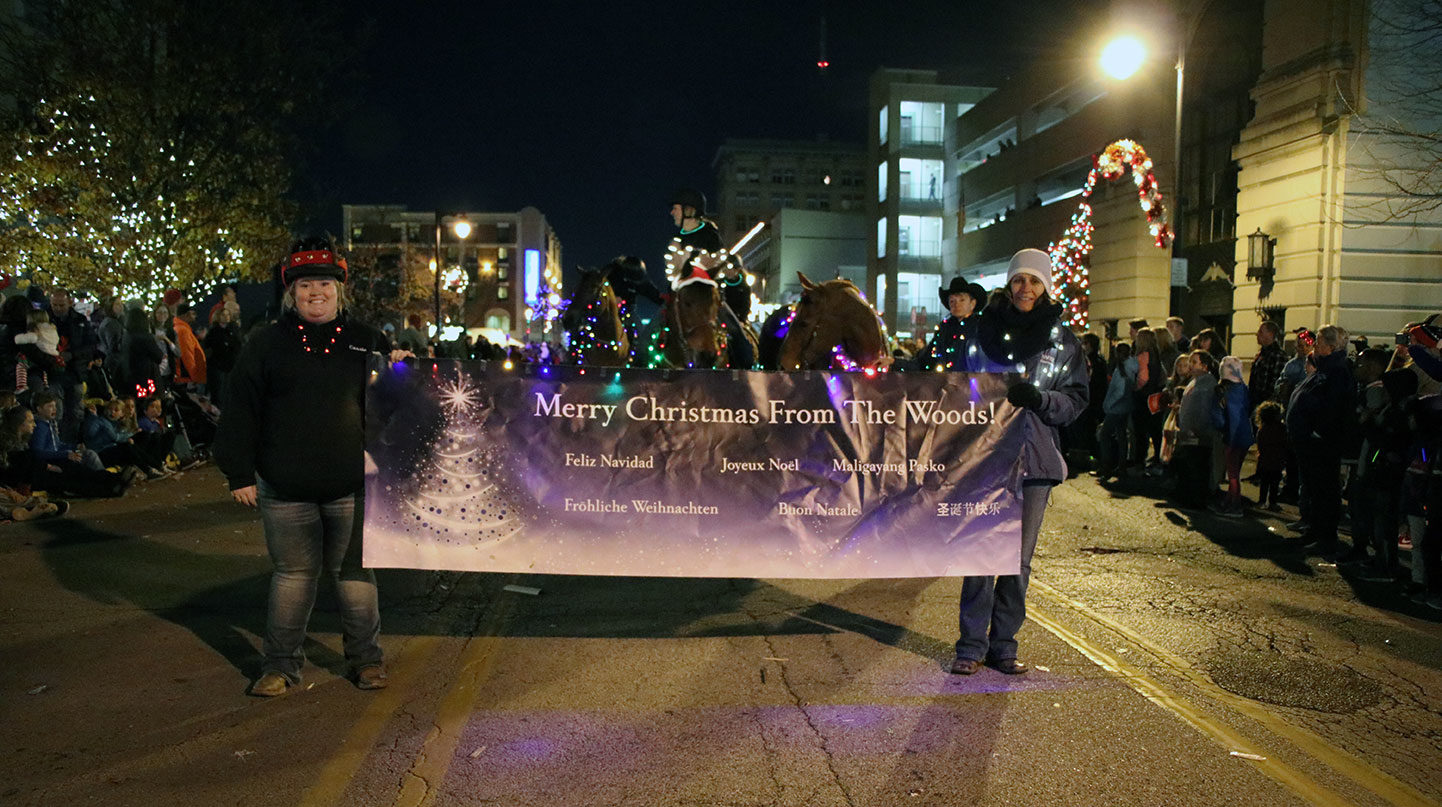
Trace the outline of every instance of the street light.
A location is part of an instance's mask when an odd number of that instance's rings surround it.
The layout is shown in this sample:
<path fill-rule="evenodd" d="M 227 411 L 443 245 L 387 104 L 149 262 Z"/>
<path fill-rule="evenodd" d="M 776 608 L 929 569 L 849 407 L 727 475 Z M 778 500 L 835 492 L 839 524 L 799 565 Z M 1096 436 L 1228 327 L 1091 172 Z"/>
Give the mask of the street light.
<path fill-rule="evenodd" d="M 1258 228 L 1254 233 L 1248 236 L 1248 256 L 1247 277 L 1251 279 L 1270 280 L 1274 272 L 1274 253 L 1276 240 Z"/>
<path fill-rule="evenodd" d="M 1103 70 L 1107 75 L 1117 80 L 1127 80 L 1141 67 L 1146 57 L 1146 49 L 1139 39 L 1132 36 L 1121 36 L 1109 42 L 1101 52 L 1100 63 Z"/>
<path fill-rule="evenodd" d="M 1172 151 L 1173 192 L 1174 200 L 1172 215 L 1173 232 L 1179 235 L 1182 231 L 1181 222 L 1181 185 L 1182 117 L 1186 48 L 1187 42 L 1198 23 L 1194 19 L 1189 29 L 1178 38 L 1175 68 L 1176 80 Z M 1119 81 L 1128 79 L 1138 71 L 1147 59 L 1147 49 L 1139 39 L 1129 34 L 1113 38 L 1102 50 L 1099 61 L 1103 72 L 1108 76 Z M 1176 255 L 1180 249 L 1182 239 L 1177 237 L 1172 240 L 1172 255 Z"/>
<path fill-rule="evenodd" d="M 458 219 L 451 224 L 453 231 L 457 238 L 463 241 L 471 234 L 471 226 L 463 213 L 444 214 L 437 210 L 434 217 L 435 225 L 434 297 L 434 326 L 438 339 L 441 332 L 441 296 L 442 266 L 443 262 L 441 250 L 442 223 L 444 218 L 448 216 Z"/>

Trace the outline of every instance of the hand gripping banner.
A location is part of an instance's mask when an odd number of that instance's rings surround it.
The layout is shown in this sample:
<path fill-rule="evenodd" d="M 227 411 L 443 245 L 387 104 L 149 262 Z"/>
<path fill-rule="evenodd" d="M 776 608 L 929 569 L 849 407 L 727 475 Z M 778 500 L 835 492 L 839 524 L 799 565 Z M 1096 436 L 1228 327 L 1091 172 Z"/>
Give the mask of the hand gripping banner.
<path fill-rule="evenodd" d="M 483 571 L 646 576 L 854 578 L 1016 574 L 1019 566 L 1022 420 L 1005 400 L 1007 376 L 927 372 L 878 374 L 811 372 L 677 371 L 552 367 L 505 370 L 497 363 L 427 360 L 400 367 L 371 387 L 367 413 L 375 424 L 367 446 L 375 465 L 367 477 L 364 552 L 366 566 Z"/>

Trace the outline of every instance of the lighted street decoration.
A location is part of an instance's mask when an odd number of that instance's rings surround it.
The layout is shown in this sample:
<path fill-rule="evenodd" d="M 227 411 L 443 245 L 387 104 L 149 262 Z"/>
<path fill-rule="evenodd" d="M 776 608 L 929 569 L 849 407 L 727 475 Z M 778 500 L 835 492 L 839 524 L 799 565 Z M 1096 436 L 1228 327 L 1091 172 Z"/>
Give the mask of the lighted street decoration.
<path fill-rule="evenodd" d="M 1138 194 L 1139 204 L 1147 219 L 1156 247 L 1166 249 L 1171 245 L 1173 237 L 1151 160 L 1141 144 L 1129 139 L 1123 139 L 1114 142 L 1095 158 L 1081 194 L 1081 199 L 1068 227 L 1061 239 L 1048 245 L 1057 297 L 1064 307 L 1063 317 L 1068 324 L 1077 327 L 1086 327 L 1088 320 L 1089 285 L 1087 258 L 1092 248 L 1092 208 L 1088 201 L 1100 180 L 1117 181 L 1130 169 Z"/>
<path fill-rule="evenodd" d="M 262 254 L 285 240 L 285 229 L 241 200 L 190 192 L 216 177 L 207 166 L 199 166 L 172 142 L 155 145 L 152 164 L 137 167 L 128 163 L 129 154 L 100 123 L 106 112 L 94 96 L 81 94 L 59 101 L 39 100 L 34 107 L 36 126 L 24 128 L 17 137 L 13 159 L 0 175 L 0 260 L 14 276 L 30 281 L 93 289 L 112 288 L 122 298 L 154 300 L 169 288 L 189 288 L 191 300 L 203 299 L 220 283 L 235 280 L 254 263 L 251 254 Z"/>

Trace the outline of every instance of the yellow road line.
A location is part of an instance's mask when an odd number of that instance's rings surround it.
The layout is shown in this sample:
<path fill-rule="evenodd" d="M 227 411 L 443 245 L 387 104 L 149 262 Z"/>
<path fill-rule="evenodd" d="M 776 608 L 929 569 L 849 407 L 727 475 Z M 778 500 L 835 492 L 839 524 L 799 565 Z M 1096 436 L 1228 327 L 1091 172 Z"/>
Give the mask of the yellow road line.
<path fill-rule="evenodd" d="M 1185 659 L 1151 642 L 1141 635 L 1038 580 L 1032 579 L 1031 586 L 1040 590 L 1051 600 L 1137 644 L 1213 699 L 1244 715 L 1296 746 L 1310 756 L 1396 807 L 1428 807 L 1437 803 L 1414 788 L 1350 753 L 1331 744 L 1310 730 L 1290 724 L 1262 704 L 1223 689 Z M 1239 751 L 1247 752 L 1248 741 L 1232 730 L 1202 715 L 1156 681 L 1043 615 L 1032 612 L 1030 616 L 1045 628 L 1101 666 L 1121 676 L 1126 683 L 1149 699 L 1172 711 L 1200 730 Z M 1314 800 L 1315 804 L 1347 804 L 1293 770 L 1275 762 L 1270 754 L 1260 754 L 1269 758 L 1258 762 L 1259 768 L 1311 800 L 1325 796 L 1329 800 Z M 1298 777 L 1306 791 L 1295 788 L 1290 777 Z M 1319 795 L 1309 795 L 1314 789 Z"/>
<path fill-rule="evenodd" d="M 330 759 L 300 800 L 299 807 L 329 807 L 337 803 L 359 768 L 371 751 L 388 721 L 410 692 L 410 685 L 441 646 L 442 638 L 434 636 L 414 637 L 387 663 L 391 686 L 375 693 L 334 756 Z"/>
<path fill-rule="evenodd" d="M 474 702 L 483 684 L 495 667 L 503 637 L 495 635 L 509 617 L 514 598 L 503 597 L 479 631 L 480 635 L 469 639 L 461 654 L 454 682 L 439 704 L 433 728 L 425 740 L 407 775 L 396 801 L 397 807 L 423 807 L 434 804 L 443 782 L 449 771 L 461 734 L 474 708 Z"/>

